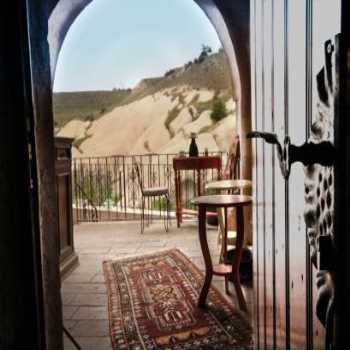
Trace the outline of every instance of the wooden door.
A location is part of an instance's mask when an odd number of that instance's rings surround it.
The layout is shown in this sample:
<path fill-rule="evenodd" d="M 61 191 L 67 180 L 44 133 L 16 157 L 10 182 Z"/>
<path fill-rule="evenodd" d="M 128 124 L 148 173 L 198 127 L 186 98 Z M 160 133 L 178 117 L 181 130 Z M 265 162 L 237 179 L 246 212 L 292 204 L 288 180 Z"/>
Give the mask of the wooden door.
<path fill-rule="evenodd" d="M 300 163 L 293 163 L 288 180 L 283 177 L 276 148 L 262 140 L 255 140 L 253 144 L 254 154 L 254 234 L 253 243 L 254 247 L 255 349 L 324 349 L 326 342 L 326 322 L 323 310 L 328 301 L 320 307 L 320 292 L 315 285 L 331 277 L 319 274 L 320 266 L 317 262 L 317 239 L 319 235 L 332 235 L 333 209 L 333 168 L 318 165 L 305 167 Z M 340 31 L 341 0 L 328 1 L 324 0 L 251 0 L 252 99 L 253 130 L 275 133 L 282 144 L 286 135 L 290 137 L 291 143 L 298 146 L 310 140 L 317 143 L 324 141 L 333 142 L 334 96 L 336 81 L 336 65 L 337 35 Z M 328 342 L 331 336 L 328 329 Z"/>

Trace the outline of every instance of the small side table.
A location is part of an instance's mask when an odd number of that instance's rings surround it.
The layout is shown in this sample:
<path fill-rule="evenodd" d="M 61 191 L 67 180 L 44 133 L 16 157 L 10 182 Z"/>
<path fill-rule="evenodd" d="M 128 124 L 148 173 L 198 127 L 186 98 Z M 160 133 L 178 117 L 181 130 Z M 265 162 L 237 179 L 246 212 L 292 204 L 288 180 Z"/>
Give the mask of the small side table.
<path fill-rule="evenodd" d="M 236 292 L 240 308 L 241 309 L 246 311 L 247 307 L 242 290 L 240 282 L 239 269 L 242 253 L 244 238 L 244 226 L 243 207 L 252 203 L 252 197 L 241 195 L 213 195 L 209 196 L 201 196 L 194 199 L 193 203 L 198 206 L 199 216 L 199 237 L 201 248 L 205 263 L 205 277 L 204 284 L 201 291 L 198 302 L 198 307 L 204 307 L 209 290 L 213 275 L 224 276 L 226 286 L 229 277 L 231 276 Z M 224 208 L 224 218 L 225 222 L 224 239 L 223 243 L 226 248 L 227 241 L 227 208 L 234 207 L 237 211 L 237 227 L 236 252 L 233 261 L 227 261 L 227 250 L 225 249 L 224 263 L 220 263 L 213 266 L 207 241 L 206 224 L 206 212 L 207 208 Z"/>

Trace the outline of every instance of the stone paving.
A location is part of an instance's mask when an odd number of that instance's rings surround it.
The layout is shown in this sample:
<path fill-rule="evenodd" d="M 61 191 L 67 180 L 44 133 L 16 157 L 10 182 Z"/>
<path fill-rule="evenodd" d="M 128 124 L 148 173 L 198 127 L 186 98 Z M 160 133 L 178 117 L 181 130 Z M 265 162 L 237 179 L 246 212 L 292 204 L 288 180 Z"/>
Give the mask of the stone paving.
<path fill-rule="evenodd" d="M 187 221 L 178 229 L 174 220 L 167 234 L 163 228 L 162 223 L 154 222 L 145 230 L 144 234 L 140 234 L 139 222 L 84 223 L 74 227 L 75 241 L 76 250 L 79 256 L 80 266 L 62 283 L 62 297 L 64 324 L 81 346 L 83 350 L 107 350 L 112 349 L 109 336 L 106 289 L 102 269 L 102 262 L 106 260 L 146 254 L 174 248 L 178 248 L 189 257 L 199 268 L 204 269 L 204 263 L 200 248 L 196 221 Z M 213 261 L 219 261 L 219 247 L 217 243 L 217 228 L 208 227 L 208 240 L 210 247 Z M 252 286 L 244 286 L 244 291 L 249 309 L 247 316 L 251 317 L 252 303 Z M 224 289 L 223 278 L 214 276 L 213 282 L 222 292 Z M 65 338 L 65 350 L 75 349 L 69 340 Z M 225 296 L 231 299 L 234 304 L 238 305 L 234 297 Z"/>

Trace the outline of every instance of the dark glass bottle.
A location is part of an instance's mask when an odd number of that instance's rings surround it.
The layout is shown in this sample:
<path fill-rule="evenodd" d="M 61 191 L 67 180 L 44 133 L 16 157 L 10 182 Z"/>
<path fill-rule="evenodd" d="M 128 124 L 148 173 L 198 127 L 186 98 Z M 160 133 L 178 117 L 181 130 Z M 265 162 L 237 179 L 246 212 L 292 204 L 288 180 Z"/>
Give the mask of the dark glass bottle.
<path fill-rule="evenodd" d="M 191 136 L 191 141 L 189 149 L 189 156 L 192 157 L 198 157 L 199 151 L 198 153 L 198 149 L 195 139 L 196 137 L 195 136 Z"/>

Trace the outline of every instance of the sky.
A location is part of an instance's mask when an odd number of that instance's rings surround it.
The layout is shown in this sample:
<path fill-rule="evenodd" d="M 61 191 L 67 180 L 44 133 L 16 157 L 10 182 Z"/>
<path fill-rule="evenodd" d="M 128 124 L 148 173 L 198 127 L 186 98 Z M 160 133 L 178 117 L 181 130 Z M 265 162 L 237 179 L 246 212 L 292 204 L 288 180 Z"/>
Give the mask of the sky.
<path fill-rule="evenodd" d="M 211 46 L 214 52 L 220 48 L 221 44 L 213 27 L 204 13 L 193 0 L 94 0 L 80 15 L 72 25 L 63 44 L 58 61 L 54 83 L 54 91 L 112 90 L 114 88 L 132 88 L 143 78 L 161 76 L 169 69 L 182 65 L 198 56 L 203 44 Z"/>

